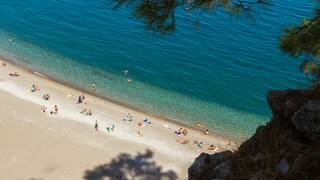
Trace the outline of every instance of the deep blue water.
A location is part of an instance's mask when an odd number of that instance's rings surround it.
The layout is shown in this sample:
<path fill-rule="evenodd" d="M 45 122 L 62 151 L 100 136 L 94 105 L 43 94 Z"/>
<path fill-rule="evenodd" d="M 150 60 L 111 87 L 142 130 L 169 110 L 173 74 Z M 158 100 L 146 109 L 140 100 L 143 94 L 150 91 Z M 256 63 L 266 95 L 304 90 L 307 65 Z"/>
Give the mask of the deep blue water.
<path fill-rule="evenodd" d="M 134 18 L 130 7 L 113 11 L 109 2 L 104 0 L 59 0 L 37 1 L 10 0 L 0 2 L 0 55 L 21 65 L 80 87 L 84 89 L 89 89 L 92 82 L 97 84 L 99 94 L 146 111 L 150 113 L 163 116 L 192 124 L 204 121 L 209 128 L 220 133 L 244 137 L 252 134 L 258 125 L 263 124 L 270 119 L 271 113 L 266 102 L 266 94 L 268 90 L 307 87 L 308 83 L 304 75 L 298 71 L 299 61 L 286 56 L 278 50 L 278 44 L 282 31 L 285 27 L 297 22 L 303 17 L 312 15 L 313 0 L 297 1 L 292 0 L 272 1 L 272 5 L 264 9 L 256 8 L 256 24 L 250 24 L 248 19 L 230 20 L 229 16 L 221 12 L 201 14 L 200 20 L 200 27 L 195 26 L 197 16 L 196 12 L 187 13 L 181 10 L 176 11 L 177 28 L 173 34 L 162 35 L 145 30 L 144 23 Z M 124 69 L 129 69 L 129 74 L 124 75 Z M 6 41 L 11 37 L 15 38 L 13 42 Z M 131 78 L 132 82 L 127 84 L 127 78 Z"/>

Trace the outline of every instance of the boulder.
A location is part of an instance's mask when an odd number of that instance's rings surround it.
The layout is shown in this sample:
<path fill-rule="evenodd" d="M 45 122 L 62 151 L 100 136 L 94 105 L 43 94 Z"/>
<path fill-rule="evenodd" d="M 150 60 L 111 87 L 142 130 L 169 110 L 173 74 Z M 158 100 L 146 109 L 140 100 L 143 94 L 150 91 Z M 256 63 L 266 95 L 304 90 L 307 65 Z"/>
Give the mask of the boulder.
<path fill-rule="evenodd" d="M 232 173 L 231 169 L 232 165 L 231 161 L 228 161 L 224 162 L 215 167 L 213 171 L 214 177 L 215 178 L 223 179 L 227 179 Z"/>
<path fill-rule="evenodd" d="M 230 159 L 231 159 L 231 158 L 233 154 L 232 152 L 228 150 L 229 151 L 225 151 L 217 153 L 210 155 L 210 164 L 213 166 L 217 166 L 217 165 Z"/>
<path fill-rule="evenodd" d="M 305 134 L 310 140 L 314 140 L 318 138 L 320 134 L 320 101 L 313 100 L 309 100 L 306 104 L 301 107 L 292 117 L 292 121 L 298 131 Z"/>
<path fill-rule="evenodd" d="M 286 159 L 284 157 L 277 166 L 277 169 L 278 171 L 282 176 L 286 174 L 289 170 L 289 165 Z"/>
<path fill-rule="evenodd" d="M 293 113 L 301 107 L 306 101 L 311 94 L 312 92 L 309 90 L 294 89 L 292 90 L 272 90 L 268 92 L 267 97 L 267 101 L 271 109 L 273 114 L 273 118 L 280 120 L 285 120 L 288 116 L 291 117 Z"/>
<path fill-rule="evenodd" d="M 201 175 L 201 173 L 203 169 L 203 167 L 206 162 L 206 160 L 209 156 L 209 155 L 205 153 L 201 153 L 195 160 L 192 165 L 188 168 L 188 179 L 190 180 L 199 179 Z"/>

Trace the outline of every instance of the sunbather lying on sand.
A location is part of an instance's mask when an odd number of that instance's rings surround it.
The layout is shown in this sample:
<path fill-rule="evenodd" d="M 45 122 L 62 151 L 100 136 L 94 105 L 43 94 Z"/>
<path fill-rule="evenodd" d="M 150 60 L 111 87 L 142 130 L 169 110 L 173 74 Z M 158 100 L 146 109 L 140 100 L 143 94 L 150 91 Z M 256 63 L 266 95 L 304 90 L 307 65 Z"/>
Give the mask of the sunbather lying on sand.
<path fill-rule="evenodd" d="M 132 121 L 133 119 L 133 117 L 129 112 L 126 117 L 128 120 L 128 121 Z"/>
<path fill-rule="evenodd" d="M 183 131 L 183 135 L 187 135 L 188 133 L 187 129 L 184 129 Z"/>
<path fill-rule="evenodd" d="M 9 75 L 14 77 L 18 77 L 19 75 L 19 73 L 18 75 L 16 71 L 15 73 L 10 73 Z"/>
<path fill-rule="evenodd" d="M 82 114 L 91 116 L 92 115 L 92 111 L 90 109 L 86 109 L 86 108 L 80 112 Z"/>
<path fill-rule="evenodd" d="M 212 145 L 208 148 L 208 150 L 212 150 L 215 151 L 219 149 L 215 146 L 213 145 Z"/>
<path fill-rule="evenodd" d="M 183 133 L 183 129 L 181 127 L 179 130 L 174 133 L 178 135 L 184 134 Z"/>
<path fill-rule="evenodd" d="M 184 145 L 188 143 L 189 141 L 187 139 L 181 138 L 179 139 L 175 140 L 179 143 Z"/>
<path fill-rule="evenodd" d="M 58 114 L 58 109 L 57 105 L 55 105 L 53 111 L 50 112 L 50 114 Z"/>
<path fill-rule="evenodd" d="M 30 91 L 32 92 L 39 91 L 40 91 L 40 88 L 37 86 L 33 84 Z"/>
<path fill-rule="evenodd" d="M 138 131 L 137 132 L 137 133 L 139 137 L 143 137 L 143 136 L 142 132 Z"/>
<path fill-rule="evenodd" d="M 42 111 L 45 112 L 47 111 L 47 107 L 43 105 L 41 108 Z"/>
<path fill-rule="evenodd" d="M 203 148 L 204 142 L 194 141 L 194 143 L 197 147 L 202 148 Z"/>

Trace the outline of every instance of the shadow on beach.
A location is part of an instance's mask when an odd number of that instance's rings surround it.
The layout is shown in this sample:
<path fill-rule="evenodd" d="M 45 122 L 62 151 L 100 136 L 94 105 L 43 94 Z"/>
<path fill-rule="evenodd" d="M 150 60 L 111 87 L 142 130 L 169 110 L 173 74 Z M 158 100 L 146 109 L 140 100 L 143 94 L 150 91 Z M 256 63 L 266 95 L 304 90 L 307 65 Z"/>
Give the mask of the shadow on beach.
<path fill-rule="evenodd" d="M 162 167 L 157 166 L 156 162 L 150 160 L 153 156 L 153 151 L 148 150 L 144 153 L 138 153 L 134 158 L 129 154 L 120 154 L 109 163 L 98 166 L 91 170 L 88 170 L 85 172 L 84 179 L 89 180 L 116 179 L 117 175 L 119 178 L 121 175 L 123 180 L 133 179 L 150 180 L 169 180 L 176 179 L 177 176 L 175 172 L 171 170 L 164 172 L 162 171 Z"/>

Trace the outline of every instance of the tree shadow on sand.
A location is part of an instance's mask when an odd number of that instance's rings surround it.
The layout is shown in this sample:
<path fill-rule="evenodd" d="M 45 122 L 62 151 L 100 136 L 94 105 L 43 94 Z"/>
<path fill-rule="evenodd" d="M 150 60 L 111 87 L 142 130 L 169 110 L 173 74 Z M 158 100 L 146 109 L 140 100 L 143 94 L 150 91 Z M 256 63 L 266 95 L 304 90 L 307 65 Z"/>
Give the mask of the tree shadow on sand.
<path fill-rule="evenodd" d="M 175 172 L 170 170 L 170 171 L 163 172 L 161 167 L 157 165 L 154 161 L 150 161 L 153 156 L 153 151 L 148 150 L 144 153 L 138 153 L 134 158 L 129 154 L 121 154 L 115 158 L 109 163 L 102 165 L 98 166 L 91 170 L 88 170 L 85 172 L 84 179 L 91 180 L 114 179 L 118 176 L 119 178 L 121 175 L 123 180 L 132 179 L 147 180 L 169 180 L 176 179 L 177 176 Z"/>

